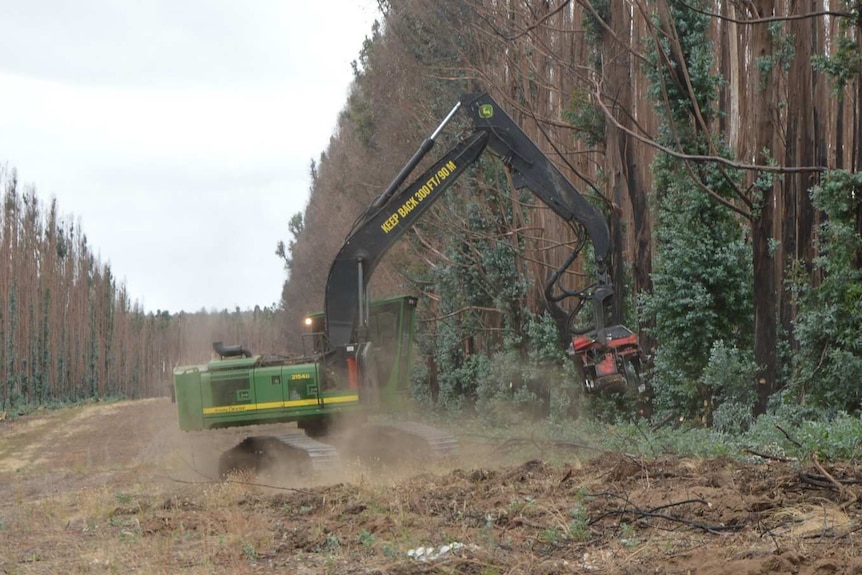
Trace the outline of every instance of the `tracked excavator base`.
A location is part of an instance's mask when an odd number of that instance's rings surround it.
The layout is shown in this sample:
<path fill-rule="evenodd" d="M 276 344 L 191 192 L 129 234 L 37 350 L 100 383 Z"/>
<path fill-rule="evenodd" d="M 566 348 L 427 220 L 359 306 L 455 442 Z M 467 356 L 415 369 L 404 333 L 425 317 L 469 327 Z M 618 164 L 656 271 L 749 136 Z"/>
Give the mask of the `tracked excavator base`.
<path fill-rule="evenodd" d="M 444 431 L 425 424 L 414 422 L 395 422 L 383 424 L 365 424 L 353 433 L 347 445 L 347 449 L 351 456 L 370 463 L 394 464 L 404 461 L 430 461 L 442 460 L 457 457 L 459 450 L 457 439 Z"/>
<path fill-rule="evenodd" d="M 322 474 L 337 471 L 340 463 L 336 448 L 307 436 L 299 431 L 289 434 L 247 437 L 235 447 L 223 453 L 219 461 L 219 474 L 223 479 L 231 473 L 239 471 L 252 471 L 258 474 L 271 473 L 280 476 L 300 477 Z"/>
<path fill-rule="evenodd" d="M 282 478 L 320 477 L 337 472 L 341 467 L 341 455 L 351 459 L 356 458 L 365 463 L 373 465 L 390 465 L 408 461 L 439 461 L 456 457 L 459 451 L 457 439 L 443 431 L 428 425 L 414 422 L 397 422 L 382 424 L 366 424 L 322 437 L 312 438 L 299 431 L 286 434 L 248 437 L 231 449 L 223 453 L 219 461 L 219 474 L 223 479 L 233 472 L 246 471 Z"/>

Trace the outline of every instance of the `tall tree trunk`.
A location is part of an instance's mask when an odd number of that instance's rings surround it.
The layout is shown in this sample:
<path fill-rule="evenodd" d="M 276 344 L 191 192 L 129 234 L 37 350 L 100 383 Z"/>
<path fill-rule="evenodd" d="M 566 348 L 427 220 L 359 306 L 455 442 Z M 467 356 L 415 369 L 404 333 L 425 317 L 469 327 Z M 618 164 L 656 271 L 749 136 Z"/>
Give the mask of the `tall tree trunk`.
<path fill-rule="evenodd" d="M 635 295 L 651 291 L 651 253 L 650 228 L 648 202 L 648 184 L 644 181 L 642 171 L 638 169 L 634 141 L 625 131 L 608 122 L 606 130 L 606 170 L 609 180 L 609 191 L 614 203 L 623 215 L 630 214 L 631 220 L 630 232 L 631 240 L 625 241 L 620 213 L 611 213 L 614 254 L 615 324 L 623 321 L 623 308 L 630 295 L 626 293 L 625 260 L 631 261 L 632 287 Z M 602 38 L 603 86 L 614 99 L 612 110 L 622 127 L 635 131 L 633 109 L 634 96 L 631 89 L 632 77 L 636 71 L 632 61 L 632 17 L 626 2 L 611 3 L 609 25 L 614 35 L 603 33 Z M 633 247 L 627 255 L 625 248 L 628 244 Z M 623 208 L 627 202 L 631 204 L 630 211 Z"/>
<path fill-rule="evenodd" d="M 620 215 L 625 199 L 632 195 L 629 185 L 628 169 L 629 165 L 628 156 L 629 143 L 625 132 L 607 121 L 605 147 L 605 163 L 608 180 L 609 194 L 616 209 L 609 214 L 614 269 L 611 270 L 616 296 L 613 301 L 613 318 L 609 320 L 614 324 L 621 323 L 625 296 L 625 268 L 623 254 L 624 243 Z M 631 93 L 628 87 L 630 79 L 629 54 L 626 46 L 621 46 L 619 40 L 627 37 L 630 24 L 628 8 L 624 3 L 611 4 L 608 24 L 614 32 L 616 39 L 606 32 L 602 34 L 603 44 L 601 48 L 603 65 L 601 70 L 608 92 L 615 99 L 611 108 L 615 116 L 624 118 L 628 116 L 627 111 L 631 109 Z"/>
<path fill-rule="evenodd" d="M 788 77 L 787 109 L 787 125 L 784 139 L 786 143 L 784 163 L 789 166 L 815 165 L 817 161 L 814 148 L 814 120 L 813 83 L 815 73 L 811 65 L 812 49 L 819 35 L 817 19 L 794 20 L 789 23 L 790 32 L 796 40 L 795 58 Z M 799 262 L 804 262 L 809 255 L 808 248 L 811 239 L 812 211 L 808 190 L 811 185 L 811 173 L 795 173 L 784 176 L 784 206 L 781 247 L 782 256 L 780 260 L 782 269 Z M 792 333 L 795 311 L 791 297 L 781 297 L 780 322 L 784 334 Z M 816 0 L 809 0 L 796 3 L 796 14 L 808 14 L 816 9 Z"/>
<path fill-rule="evenodd" d="M 852 169 L 854 172 L 859 171 L 862 166 L 862 137 L 862 75 L 857 74 L 854 80 L 856 84 L 853 113 L 855 121 L 854 136 L 854 164 Z M 862 236 L 862 202 L 857 201 L 855 206 L 856 216 L 856 233 Z M 862 24 L 857 20 L 856 34 L 857 50 L 862 54 Z M 862 267 L 862 261 L 856 261 L 857 267 Z"/>
<path fill-rule="evenodd" d="M 777 365 L 776 349 L 777 329 L 776 303 L 777 299 L 775 260 L 772 251 L 775 205 L 774 184 L 766 183 L 759 186 L 758 212 L 754 216 L 752 223 L 753 264 L 754 272 L 755 360 L 761 369 L 758 379 L 755 415 L 765 413 L 768 400 L 776 387 Z M 751 56 L 754 60 L 749 63 L 753 90 L 752 106 L 754 115 L 753 151 L 755 164 L 767 165 L 774 150 L 775 132 L 774 72 L 757 65 L 770 59 L 773 54 L 772 41 L 767 23 L 751 25 Z M 752 4 L 756 11 L 755 17 L 763 18 L 773 15 L 774 3 L 770 0 L 758 0 Z M 770 181 L 767 174 L 758 172 L 759 179 Z"/>

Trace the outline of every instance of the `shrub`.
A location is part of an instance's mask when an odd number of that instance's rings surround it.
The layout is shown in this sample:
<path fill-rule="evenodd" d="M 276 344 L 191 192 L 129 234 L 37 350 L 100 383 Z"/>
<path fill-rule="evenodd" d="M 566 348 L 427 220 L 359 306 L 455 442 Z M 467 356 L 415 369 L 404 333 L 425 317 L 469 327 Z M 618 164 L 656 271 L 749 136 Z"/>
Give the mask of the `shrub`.
<path fill-rule="evenodd" d="M 798 401 L 826 408 L 858 412 L 862 406 L 862 329 L 862 239 L 856 227 L 859 211 L 862 207 L 862 174 L 839 171 L 827 172 L 821 185 L 812 189 L 812 202 L 816 208 L 825 212 L 829 219 L 821 226 L 818 256 L 813 263 L 823 277 L 819 285 L 811 286 L 804 274 L 794 282 L 793 289 L 799 303 L 799 312 L 794 323 L 794 334 L 799 346 L 799 353 L 795 354 L 793 390 Z"/>
<path fill-rule="evenodd" d="M 757 367 L 751 350 L 741 350 L 728 344 L 721 339 L 713 343 L 709 360 L 702 377 L 704 386 L 711 393 L 712 422 L 715 429 L 722 432 L 739 433 L 748 429 L 754 421 L 752 409 L 756 400 L 756 389 Z"/>

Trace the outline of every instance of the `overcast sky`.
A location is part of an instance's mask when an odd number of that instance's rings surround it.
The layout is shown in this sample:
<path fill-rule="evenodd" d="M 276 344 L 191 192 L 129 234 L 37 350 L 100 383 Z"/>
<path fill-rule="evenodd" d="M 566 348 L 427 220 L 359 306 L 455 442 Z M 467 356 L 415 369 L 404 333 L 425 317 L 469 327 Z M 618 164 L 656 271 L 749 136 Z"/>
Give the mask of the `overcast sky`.
<path fill-rule="evenodd" d="M 274 252 L 278 240 L 288 240 L 287 223 L 293 214 L 304 209 L 308 199 L 310 161 L 324 151 L 347 97 L 354 61 L 377 15 L 374 0 L 250 0 L 246 2 L 215 0 L 0 0 L 0 166 L 17 169 L 20 182 L 34 186 L 43 203 L 55 196 L 61 213 L 80 220 L 92 248 L 147 311 L 249 308 L 275 304 L 279 299 L 286 272 Z"/>

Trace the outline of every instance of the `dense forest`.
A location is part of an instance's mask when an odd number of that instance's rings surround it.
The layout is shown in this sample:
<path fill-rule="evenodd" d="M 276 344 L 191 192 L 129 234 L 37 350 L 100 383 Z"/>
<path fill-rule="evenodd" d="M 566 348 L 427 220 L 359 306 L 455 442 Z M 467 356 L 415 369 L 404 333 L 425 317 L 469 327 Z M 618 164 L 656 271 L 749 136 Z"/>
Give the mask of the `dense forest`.
<path fill-rule="evenodd" d="M 0 363 L 0 419 L 41 406 L 96 399 L 168 395 L 170 391 L 172 368 L 181 363 L 198 363 L 209 358 L 211 342 L 221 339 L 241 341 L 260 349 L 274 346 L 281 331 L 277 309 L 183 312 L 173 314 L 160 310 L 146 312 L 136 301 L 132 301 L 123 283 L 116 280 L 109 265 L 101 263 L 88 241 L 80 221 L 60 214 L 56 198 L 44 205 L 33 186 L 21 186 L 14 170 L 0 172 L 3 200 L 0 231 L 0 343 L 3 359 Z"/>
<path fill-rule="evenodd" d="M 358 215 L 381 193 L 464 92 L 488 91 L 584 195 L 607 216 L 613 240 L 614 320 L 635 329 L 650 359 L 649 377 L 656 412 L 697 420 L 724 430 L 744 429 L 757 415 L 780 409 L 857 413 L 862 405 L 862 181 L 858 172 L 862 157 L 862 16 L 858 4 L 840 0 L 771 1 L 681 0 L 378 0 L 379 18 L 354 64 L 354 83 L 327 148 L 310 162 L 311 194 L 304 212 L 285 215 L 285 243 L 274 248 L 289 272 L 279 308 L 174 314 L 141 309 L 94 254 L 79 223 L 59 216 L 56 200 L 46 206 L 11 173 L 4 174 L 0 276 L 0 409 L 106 396 L 137 397 L 165 393 L 173 365 L 208 357 L 210 342 L 221 338 L 262 350 L 297 350 L 301 315 L 321 307 L 330 263 Z M 415 396 L 444 410 L 472 410 L 491 419 L 524 415 L 503 406 L 520 405 L 530 414 L 565 418 L 580 413 L 579 385 L 544 290 L 547 277 L 566 260 L 580 235 L 527 192 L 515 189 L 499 160 L 488 155 L 466 176 L 460 179 L 386 257 L 370 282 L 374 297 L 408 292 L 420 297 L 419 352 L 414 374 Z M 584 252 L 561 280 L 563 289 L 579 289 L 593 281 L 590 257 Z M 450 126 L 430 155 L 435 158 L 457 140 L 464 125 Z"/>
<path fill-rule="evenodd" d="M 312 189 L 307 209 L 290 220 L 291 242 L 280 250 L 290 270 L 281 301 L 287 318 L 320 307 L 328 266 L 357 215 L 381 192 L 463 92 L 488 91 L 592 203 L 606 213 L 614 241 L 615 319 L 636 329 L 651 358 L 650 378 L 656 409 L 731 429 L 745 427 L 756 415 L 784 407 L 858 411 L 862 377 L 862 210 L 859 197 L 862 123 L 860 7 L 843 1 L 566 0 L 493 2 L 485 0 L 379 0 L 381 17 L 355 64 L 355 82 L 328 148 L 311 163 Z M 572 377 L 543 292 L 546 277 L 567 257 L 578 235 L 530 195 L 514 189 L 499 161 L 489 157 L 458 183 L 387 257 L 371 282 L 375 296 L 404 291 L 420 295 L 422 313 L 417 393 L 446 409 L 470 408 L 492 417 L 500 400 L 544 405 L 554 416 L 572 413 L 571 394 L 546 392 L 565 388 Z M 581 257 L 563 282 L 572 289 L 590 282 L 589 257 Z"/>

